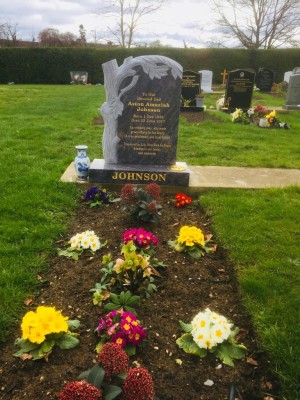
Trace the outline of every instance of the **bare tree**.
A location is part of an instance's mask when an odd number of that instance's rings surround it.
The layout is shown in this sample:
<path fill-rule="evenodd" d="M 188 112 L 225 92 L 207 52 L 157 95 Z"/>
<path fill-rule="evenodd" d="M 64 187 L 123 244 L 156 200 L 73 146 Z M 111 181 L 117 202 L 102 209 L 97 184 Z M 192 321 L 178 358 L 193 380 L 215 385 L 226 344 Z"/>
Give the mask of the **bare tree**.
<path fill-rule="evenodd" d="M 117 42 L 120 46 L 130 48 L 132 45 L 134 36 L 140 24 L 141 20 L 144 16 L 152 13 L 161 8 L 165 0 L 106 0 L 106 5 L 102 6 L 98 14 L 112 18 L 116 24 L 115 28 L 108 27 L 111 34 L 116 38 Z"/>
<path fill-rule="evenodd" d="M 299 44 L 299 40 L 295 39 L 300 32 L 299 26 L 300 22 L 300 0 L 213 0 L 214 10 L 219 17 L 218 22 L 225 32 L 236 38 L 243 47 L 248 48 L 260 48 L 267 49 L 279 47 L 283 45 L 290 45 L 297 48 Z"/>
<path fill-rule="evenodd" d="M 2 22 L 4 23 L 0 23 L 0 39 L 5 40 L 7 46 L 16 46 L 18 41 L 19 41 L 17 29 L 18 24 L 13 24 L 9 22 Z"/>

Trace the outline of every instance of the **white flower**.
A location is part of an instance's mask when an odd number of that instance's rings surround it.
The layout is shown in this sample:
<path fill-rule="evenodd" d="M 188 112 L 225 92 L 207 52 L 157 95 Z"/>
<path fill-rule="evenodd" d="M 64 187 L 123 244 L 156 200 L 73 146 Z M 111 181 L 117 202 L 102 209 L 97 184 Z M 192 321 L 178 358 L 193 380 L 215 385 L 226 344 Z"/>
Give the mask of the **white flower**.
<path fill-rule="evenodd" d="M 83 249 L 88 249 L 90 246 L 90 240 L 88 236 L 84 235 L 81 241 L 81 245 Z"/>
<path fill-rule="evenodd" d="M 95 239 L 96 240 L 91 240 L 90 242 L 90 246 L 91 250 L 95 252 L 96 251 L 99 249 L 100 249 L 100 241 Z"/>
<path fill-rule="evenodd" d="M 80 241 L 79 240 L 78 235 L 73 236 L 70 240 L 70 243 L 72 248 L 77 248 L 78 246 Z"/>

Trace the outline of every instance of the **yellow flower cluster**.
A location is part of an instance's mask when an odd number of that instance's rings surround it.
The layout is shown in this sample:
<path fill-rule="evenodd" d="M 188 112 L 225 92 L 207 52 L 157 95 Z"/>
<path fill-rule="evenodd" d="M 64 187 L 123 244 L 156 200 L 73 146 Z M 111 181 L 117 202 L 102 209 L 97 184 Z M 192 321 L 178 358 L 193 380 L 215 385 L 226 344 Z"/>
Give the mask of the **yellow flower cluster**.
<path fill-rule="evenodd" d="M 94 231 L 87 230 L 87 231 L 74 235 L 70 240 L 71 248 L 78 250 L 90 249 L 95 252 L 96 250 L 100 249 L 100 241 L 98 237 L 95 233 Z"/>
<path fill-rule="evenodd" d="M 41 306 L 37 308 L 36 312 L 30 311 L 26 313 L 22 320 L 21 328 L 22 330 L 22 337 L 25 341 L 27 338 L 30 342 L 40 344 L 46 339 L 46 335 L 53 333 L 59 333 L 68 331 L 68 325 L 67 323 L 68 317 L 63 317 L 60 311 L 58 311 L 53 307 Z"/>
<path fill-rule="evenodd" d="M 179 235 L 177 240 L 179 244 L 185 245 L 189 247 L 191 247 L 197 244 L 202 245 L 200 246 L 205 246 L 205 239 L 202 230 L 194 226 L 184 226 L 179 230 Z"/>

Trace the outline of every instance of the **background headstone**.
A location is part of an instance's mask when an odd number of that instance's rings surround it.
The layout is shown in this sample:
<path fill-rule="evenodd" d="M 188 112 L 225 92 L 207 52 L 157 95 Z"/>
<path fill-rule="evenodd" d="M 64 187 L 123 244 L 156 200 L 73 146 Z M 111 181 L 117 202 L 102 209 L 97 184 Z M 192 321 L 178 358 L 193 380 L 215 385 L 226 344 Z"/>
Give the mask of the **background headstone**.
<path fill-rule="evenodd" d="M 290 77 L 291 76 L 293 72 L 291 71 L 286 71 L 284 74 L 284 76 L 283 81 L 289 83 Z"/>
<path fill-rule="evenodd" d="M 247 70 L 239 69 L 228 72 L 228 76 L 225 94 L 224 107 L 230 110 L 234 110 L 237 108 L 247 110 L 250 108 L 251 104 L 253 90 L 255 78 L 255 74 Z"/>
<path fill-rule="evenodd" d="M 104 80 L 107 101 L 103 104 L 100 110 L 104 120 L 103 149 L 104 160 L 94 160 L 90 166 L 89 177 L 91 182 L 116 183 L 148 183 L 152 181 L 158 181 L 162 184 L 169 184 L 184 185 L 188 184 L 189 172 L 175 173 L 179 170 L 183 171 L 187 168 L 181 162 L 179 168 L 176 159 L 181 90 L 182 67 L 176 62 L 164 56 L 141 56 L 134 58 L 129 56 L 119 68 L 117 64 L 117 60 L 113 60 L 103 64 Z"/>
<path fill-rule="evenodd" d="M 298 74 L 292 74 L 290 78 L 287 95 L 286 99 L 286 103 L 283 107 L 283 108 L 288 109 L 293 109 L 300 110 L 300 68 Z"/>
<path fill-rule="evenodd" d="M 212 71 L 208 70 L 202 70 L 198 72 L 201 74 L 201 89 L 206 93 L 213 93 L 212 87 L 213 73 Z"/>
<path fill-rule="evenodd" d="M 181 95 L 184 100 L 182 101 L 189 101 L 189 106 L 195 106 L 196 104 L 195 98 L 197 94 L 199 94 L 201 90 L 201 74 L 197 72 L 186 70 L 187 71 L 183 71 L 182 77 L 181 90 Z"/>
<path fill-rule="evenodd" d="M 257 75 L 256 86 L 262 91 L 260 92 L 270 93 L 272 88 L 272 86 L 275 80 L 275 73 L 273 70 L 266 68 L 260 68 L 258 71 Z"/>
<path fill-rule="evenodd" d="M 88 81 L 88 72 L 84 71 L 70 71 L 71 81 L 71 83 L 78 84 L 86 84 Z"/>
<path fill-rule="evenodd" d="M 299 74 L 300 72 L 300 67 L 295 67 L 292 72 L 294 74 Z"/>

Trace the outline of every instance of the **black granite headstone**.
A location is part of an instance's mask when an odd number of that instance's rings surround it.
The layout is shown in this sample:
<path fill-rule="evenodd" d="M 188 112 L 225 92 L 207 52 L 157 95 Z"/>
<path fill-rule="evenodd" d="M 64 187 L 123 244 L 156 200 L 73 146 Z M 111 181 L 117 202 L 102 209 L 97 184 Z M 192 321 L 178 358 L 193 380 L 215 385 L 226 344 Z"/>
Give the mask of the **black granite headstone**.
<path fill-rule="evenodd" d="M 255 77 L 255 74 L 247 70 L 240 69 L 229 72 L 226 86 L 225 99 L 224 103 L 226 110 L 227 108 L 229 111 L 237 109 L 235 108 L 246 110 L 250 108 L 251 104 L 253 90 Z"/>
<path fill-rule="evenodd" d="M 196 95 L 200 93 L 201 89 L 201 73 L 196 72 L 188 70 L 184 71 L 183 71 L 181 87 L 182 105 L 184 107 L 195 107 L 196 105 L 196 101 L 195 99 Z"/>
<path fill-rule="evenodd" d="M 261 68 L 258 70 L 256 84 L 257 88 L 259 88 L 261 92 L 270 93 L 273 83 L 274 83 L 275 73 L 273 70 L 266 68 Z"/>
<path fill-rule="evenodd" d="M 92 162 L 89 172 L 89 178 L 90 182 L 111 183 L 149 183 L 149 181 L 157 181 L 162 184 L 171 185 L 187 185 L 189 180 L 189 172 L 184 164 L 176 162 L 181 89 L 182 67 L 176 62 L 164 56 L 141 56 L 135 58 L 129 56 L 119 68 L 115 59 L 103 64 L 107 100 L 100 109 L 105 125 L 103 137 L 103 150 L 104 160 L 97 159 Z"/>

